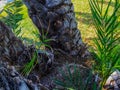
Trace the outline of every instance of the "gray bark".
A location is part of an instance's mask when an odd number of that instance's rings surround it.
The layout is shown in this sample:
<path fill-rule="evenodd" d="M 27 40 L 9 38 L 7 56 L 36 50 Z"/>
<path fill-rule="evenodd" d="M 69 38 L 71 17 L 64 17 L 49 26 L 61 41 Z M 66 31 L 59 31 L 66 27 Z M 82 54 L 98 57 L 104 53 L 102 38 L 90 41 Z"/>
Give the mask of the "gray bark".
<path fill-rule="evenodd" d="M 19 39 L 15 37 L 11 30 L 1 22 L 0 23 L 0 38 L 1 36 L 0 41 L 0 59 L 6 61 L 6 60 L 9 61 L 7 60 L 12 61 L 13 59 L 13 61 L 18 59 L 18 55 L 19 57 L 23 51 L 24 51 L 25 47 Z"/>
<path fill-rule="evenodd" d="M 12 31 L 12 30 L 8 28 L 10 27 L 7 27 L 4 23 L 0 22 L 0 38 L 1 36 L 0 41 L 0 60 L 8 62 L 12 64 L 20 65 L 24 65 L 26 63 L 30 61 L 33 55 L 36 50 L 34 46 L 30 46 L 26 47 L 22 42 L 21 40 L 16 37 L 15 36 Z M 39 50 L 38 53 L 38 57 L 39 55 L 38 60 L 40 56 L 41 59 L 42 56 L 42 60 L 40 59 L 39 61 L 39 65 L 43 64 L 45 65 L 49 65 L 50 67 L 50 65 L 53 61 L 54 59 L 54 55 L 50 52 L 46 52 L 48 51 L 43 52 Z M 43 68 L 43 66 L 41 67 Z M 47 66 L 44 66 L 45 67 Z"/>
<path fill-rule="evenodd" d="M 53 49 L 60 49 L 66 53 L 73 56 L 78 55 L 81 57 L 85 57 L 86 54 L 87 56 L 86 50 L 87 52 L 86 47 L 81 38 L 80 32 L 77 27 L 77 23 L 75 17 L 74 8 L 72 3 L 71 0 L 23 0 L 26 5 L 28 8 L 29 15 L 33 22 L 38 28 L 42 36 L 42 29 L 46 34 L 48 31 L 48 35 L 47 38 L 55 40 L 49 43 L 49 45 L 51 45 Z"/>
<path fill-rule="evenodd" d="M 48 89 L 40 84 L 41 83 L 35 83 L 27 79 L 26 79 L 23 77 L 16 71 L 14 66 L 8 66 L 10 65 L 3 63 L 5 64 L 1 63 L 0 64 L 0 90 L 50 90 Z"/>

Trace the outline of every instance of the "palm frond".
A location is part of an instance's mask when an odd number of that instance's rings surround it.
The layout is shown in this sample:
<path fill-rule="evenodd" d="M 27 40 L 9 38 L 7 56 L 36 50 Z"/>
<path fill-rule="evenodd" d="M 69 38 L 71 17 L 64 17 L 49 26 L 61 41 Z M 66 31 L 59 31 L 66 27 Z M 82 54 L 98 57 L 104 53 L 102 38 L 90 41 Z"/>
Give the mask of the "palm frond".
<path fill-rule="evenodd" d="M 101 84 L 102 86 L 104 81 L 105 83 L 105 81 L 112 71 L 115 66 L 116 68 L 116 65 L 120 58 L 120 55 L 117 54 L 116 46 L 117 47 L 119 46 L 117 42 L 120 40 L 120 37 L 118 36 L 116 36 L 117 31 L 116 31 L 118 28 L 120 24 L 119 20 L 118 22 L 119 17 L 118 13 L 117 15 L 119 8 L 120 10 L 120 4 L 119 0 L 116 0 L 113 8 L 114 8 L 112 13 L 113 14 L 109 15 L 109 11 L 111 7 L 112 0 L 109 0 L 109 1 L 106 8 L 104 6 L 104 1 L 106 0 L 100 0 L 100 3 L 99 0 L 89 0 L 89 3 L 91 10 L 94 22 L 94 24 L 96 28 L 96 32 L 97 38 L 96 38 L 92 41 L 94 41 L 96 47 L 95 48 L 94 55 L 97 60 L 95 61 L 96 63 L 96 69 L 100 69 L 97 71 L 99 71 L 99 75 L 103 78 L 103 80 Z M 105 11 L 102 9 L 105 8 Z"/>

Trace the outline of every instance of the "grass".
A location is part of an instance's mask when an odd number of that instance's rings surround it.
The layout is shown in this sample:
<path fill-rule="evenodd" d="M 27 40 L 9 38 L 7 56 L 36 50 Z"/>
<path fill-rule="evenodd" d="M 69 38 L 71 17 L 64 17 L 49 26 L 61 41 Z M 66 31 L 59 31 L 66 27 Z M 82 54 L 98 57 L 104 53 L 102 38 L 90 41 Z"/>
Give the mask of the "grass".
<path fill-rule="evenodd" d="M 73 1 L 75 13 L 77 22 L 78 22 L 78 27 L 81 32 L 81 36 L 84 42 L 89 44 L 90 46 L 92 44 L 91 39 L 91 38 L 95 37 L 94 27 L 92 19 L 92 16 L 89 5 L 88 0 L 83 0 L 85 1 L 81 0 L 71 0 Z"/>

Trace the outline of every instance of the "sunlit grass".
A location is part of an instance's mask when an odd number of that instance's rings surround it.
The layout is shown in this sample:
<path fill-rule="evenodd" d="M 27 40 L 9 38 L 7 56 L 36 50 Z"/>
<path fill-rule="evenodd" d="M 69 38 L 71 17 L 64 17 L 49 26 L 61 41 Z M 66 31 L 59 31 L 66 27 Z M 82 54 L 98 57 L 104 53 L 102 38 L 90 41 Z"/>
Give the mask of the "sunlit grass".
<path fill-rule="evenodd" d="M 88 0 L 83 0 L 85 1 L 81 0 L 71 0 L 73 1 L 75 13 L 77 22 L 78 22 L 78 27 L 81 32 L 81 36 L 84 42 L 90 45 L 91 45 L 92 41 L 91 43 L 91 38 L 95 37 L 94 27 L 93 24 L 92 17 L 89 5 Z"/>
<path fill-rule="evenodd" d="M 35 38 L 32 32 L 37 30 L 37 29 L 30 18 L 29 19 L 28 11 L 25 5 L 24 4 L 22 8 L 24 9 L 19 13 L 22 13 L 23 14 L 23 18 L 24 18 L 20 23 L 20 27 L 22 27 L 23 37 L 26 37 L 32 39 L 36 39 L 36 36 Z"/>

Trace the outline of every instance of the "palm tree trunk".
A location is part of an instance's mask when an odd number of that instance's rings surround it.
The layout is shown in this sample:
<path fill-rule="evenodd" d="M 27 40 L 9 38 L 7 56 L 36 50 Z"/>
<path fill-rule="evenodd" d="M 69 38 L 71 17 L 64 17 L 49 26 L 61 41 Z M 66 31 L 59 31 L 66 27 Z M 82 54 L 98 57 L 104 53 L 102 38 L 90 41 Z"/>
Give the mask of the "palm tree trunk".
<path fill-rule="evenodd" d="M 86 47 L 81 38 L 80 32 L 77 27 L 77 23 L 75 17 L 74 8 L 72 3 L 71 0 L 23 0 L 26 5 L 28 8 L 29 15 L 33 22 L 38 28 L 41 35 L 43 34 L 42 31 L 45 33 L 49 33 L 48 34 L 47 38 L 54 40 L 48 44 L 54 49 L 59 49 L 65 52 L 70 55 L 76 56 L 77 55 L 81 57 L 85 57 L 86 53 L 87 52 Z"/>

